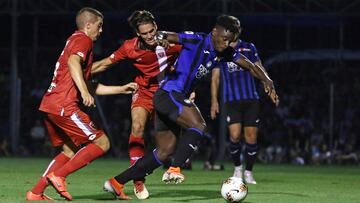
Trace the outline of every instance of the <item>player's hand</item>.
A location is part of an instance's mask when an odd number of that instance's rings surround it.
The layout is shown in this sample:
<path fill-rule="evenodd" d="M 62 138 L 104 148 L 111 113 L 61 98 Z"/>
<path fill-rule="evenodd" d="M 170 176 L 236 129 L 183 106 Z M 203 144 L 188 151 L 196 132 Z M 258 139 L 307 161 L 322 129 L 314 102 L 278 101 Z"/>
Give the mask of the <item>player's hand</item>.
<path fill-rule="evenodd" d="M 263 83 L 264 85 L 265 93 L 267 93 L 269 97 L 270 97 L 272 101 L 275 105 L 276 106 L 278 106 L 280 101 L 275 89 L 274 85 L 272 80 L 268 80 Z"/>
<path fill-rule="evenodd" d="M 134 82 L 131 82 L 123 86 L 124 88 L 123 93 L 126 94 L 131 94 L 137 91 L 138 87 L 138 84 Z"/>
<path fill-rule="evenodd" d="M 189 97 L 189 100 L 194 103 L 196 95 L 196 93 L 194 92 L 192 92 Z"/>
<path fill-rule="evenodd" d="M 210 115 L 212 120 L 213 120 L 217 117 L 216 116 L 219 112 L 219 104 L 216 100 L 216 102 L 212 102 L 211 106 L 211 110 Z"/>
<path fill-rule="evenodd" d="M 156 40 L 158 46 L 162 46 L 163 47 L 166 49 L 170 46 L 170 44 L 167 40 L 163 39 L 161 40 Z"/>
<path fill-rule="evenodd" d="M 82 93 L 81 95 L 83 104 L 88 107 L 96 107 L 94 98 L 93 97 L 89 92 L 85 92 L 87 93 Z"/>

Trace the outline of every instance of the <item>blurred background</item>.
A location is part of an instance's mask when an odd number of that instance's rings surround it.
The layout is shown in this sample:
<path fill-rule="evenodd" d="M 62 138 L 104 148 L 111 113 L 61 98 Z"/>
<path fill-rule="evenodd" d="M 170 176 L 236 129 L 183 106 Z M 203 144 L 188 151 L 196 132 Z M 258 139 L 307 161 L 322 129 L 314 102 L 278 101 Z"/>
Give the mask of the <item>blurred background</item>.
<path fill-rule="evenodd" d="M 135 35 L 128 25 L 126 19 L 134 10 L 145 9 L 151 11 L 156 17 L 159 29 L 179 32 L 187 30 L 199 32 L 210 32 L 219 14 L 230 14 L 239 18 L 243 29 L 241 39 L 255 44 L 265 67 L 274 81 L 281 101 L 279 107 L 275 108 L 259 86 L 259 90 L 262 94 L 261 121 L 258 139 L 259 146 L 258 161 L 265 163 L 320 164 L 358 164 L 360 156 L 360 111 L 359 107 L 360 99 L 360 38 L 360 0 L 354 0 L 140 0 L 134 1 L 112 0 L 0 0 L 0 17 L 1 27 L 0 50 L 0 156 L 52 156 L 53 152 L 38 109 L 42 96 L 50 84 L 56 61 L 65 44 L 66 39 L 75 29 L 75 14 L 82 7 L 89 6 L 100 10 L 105 16 L 102 36 L 94 45 L 94 59 L 98 60 L 108 56 L 126 40 Z M 106 156 L 115 157 L 126 157 L 130 124 L 130 110 L 131 96 L 122 95 L 97 97 L 98 109 L 91 110 L 100 124 L 112 138 L 112 151 Z M 221 118 L 214 121 L 209 120 L 210 108 L 210 75 L 197 90 L 197 97 L 195 101 L 200 108 L 210 127 L 212 139 L 205 141 L 194 158 L 209 160 L 213 162 L 228 160 L 227 143 L 228 137 L 225 125 Z M 118 64 L 96 78 L 104 84 L 124 84 L 133 80 L 136 70 L 127 62 Z M 154 128 L 150 124 L 146 134 L 150 147 Z"/>

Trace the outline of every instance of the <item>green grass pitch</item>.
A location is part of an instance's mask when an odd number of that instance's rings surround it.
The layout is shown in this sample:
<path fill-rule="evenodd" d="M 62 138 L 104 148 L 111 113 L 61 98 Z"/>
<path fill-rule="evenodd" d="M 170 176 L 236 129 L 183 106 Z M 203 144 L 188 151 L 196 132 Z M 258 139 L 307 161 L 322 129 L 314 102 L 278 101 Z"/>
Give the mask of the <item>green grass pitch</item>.
<path fill-rule="evenodd" d="M 258 182 L 258 185 L 249 185 L 249 192 L 247 197 L 243 202 L 252 203 L 258 202 L 295 203 L 305 203 L 312 202 L 317 203 L 360 202 L 360 170 L 359 166 L 303 166 L 281 165 L 263 165 L 257 164 L 255 167 L 255 177 Z M 185 182 L 179 185 L 167 185 L 161 182 L 161 177 L 164 171 L 162 168 L 157 170 L 151 175 L 147 177 L 147 187 L 150 193 L 150 199 L 141 201 L 134 199 L 130 201 L 120 201 L 123 202 L 141 202 L 148 203 L 183 202 L 206 203 L 225 202 L 220 195 L 221 182 L 232 174 L 232 168 L 229 162 L 225 167 L 226 171 L 206 171 L 202 170 L 201 162 L 195 162 L 191 171 L 186 170 L 182 172 L 187 176 Z M 125 160 L 119 160 L 102 158 L 96 161 L 84 168 L 69 176 L 67 180 L 68 184 L 68 190 L 73 196 L 75 202 L 114 202 L 111 195 L 102 191 L 102 186 L 105 180 L 128 167 L 128 162 Z M 26 191 L 30 189 L 35 183 L 51 159 L 23 158 L 0 158 L 0 202 L 24 202 Z M 53 197 L 57 200 L 63 200 L 55 192 L 53 188 L 49 187 L 46 192 L 49 196 Z M 129 195 L 134 198 L 132 183 L 128 183 L 125 192 Z"/>

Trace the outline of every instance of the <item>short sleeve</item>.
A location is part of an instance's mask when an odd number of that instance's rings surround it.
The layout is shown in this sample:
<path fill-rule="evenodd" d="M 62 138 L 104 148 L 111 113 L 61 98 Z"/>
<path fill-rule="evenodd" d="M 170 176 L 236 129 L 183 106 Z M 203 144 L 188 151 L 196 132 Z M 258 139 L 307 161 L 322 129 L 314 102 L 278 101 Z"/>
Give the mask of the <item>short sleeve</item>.
<path fill-rule="evenodd" d="M 82 61 L 86 61 L 89 54 L 87 53 L 91 52 L 93 43 L 90 38 L 84 37 L 79 37 L 70 42 L 71 44 L 69 52 L 70 55 L 75 54 L 73 55 L 77 55 L 81 57 Z"/>
<path fill-rule="evenodd" d="M 189 31 L 185 31 L 187 32 L 179 33 L 178 32 L 179 42 L 182 46 L 183 45 L 184 48 L 190 48 L 196 46 L 203 38 L 200 34 Z"/>
<path fill-rule="evenodd" d="M 250 45 L 251 52 L 252 50 L 253 58 L 253 62 L 261 61 L 260 60 L 260 56 L 259 58 L 257 50 L 254 44 L 252 42 Z"/>
<path fill-rule="evenodd" d="M 126 59 L 128 57 L 127 50 L 127 44 L 126 42 L 115 51 L 110 55 L 110 59 L 113 63 Z"/>

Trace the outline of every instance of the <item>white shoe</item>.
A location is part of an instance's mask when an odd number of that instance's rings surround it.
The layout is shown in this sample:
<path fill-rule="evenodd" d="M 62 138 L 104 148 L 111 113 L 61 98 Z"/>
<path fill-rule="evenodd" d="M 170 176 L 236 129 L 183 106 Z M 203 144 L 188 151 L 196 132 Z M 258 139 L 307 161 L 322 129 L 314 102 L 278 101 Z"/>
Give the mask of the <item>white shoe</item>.
<path fill-rule="evenodd" d="M 245 178 L 245 182 L 248 184 L 257 184 L 257 183 L 254 178 L 253 175 L 252 171 L 245 170 L 244 174 Z"/>
<path fill-rule="evenodd" d="M 143 199 L 147 199 L 149 197 L 149 193 L 143 181 L 134 181 L 134 193 L 137 198 L 142 200 Z"/>
<path fill-rule="evenodd" d="M 117 195 L 115 191 L 111 185 L 110 181 L 108 180 L 106 180 L 103 187 L 103 190 L 106 192 L 112 193 L 114 196 L 115 197 L 117 197 Z"/>
<path fill-rule="evenodd" d="M 171 183 L 176 183 L 174 184 L 182 183 L 185 179 L 184 175 L 180 173 L 180 167 L 171 167 L 163 174 L 162 181 L 166 183 L 166 184 Z"/>
<path fill-rule="evenodd" d="M 234 167 L 234 171 L 233 176 L 238 178 L 243 179 L 243 172 L 242 165 Z"/>

